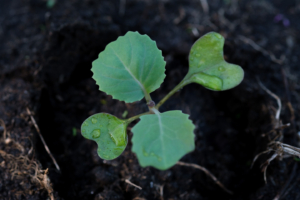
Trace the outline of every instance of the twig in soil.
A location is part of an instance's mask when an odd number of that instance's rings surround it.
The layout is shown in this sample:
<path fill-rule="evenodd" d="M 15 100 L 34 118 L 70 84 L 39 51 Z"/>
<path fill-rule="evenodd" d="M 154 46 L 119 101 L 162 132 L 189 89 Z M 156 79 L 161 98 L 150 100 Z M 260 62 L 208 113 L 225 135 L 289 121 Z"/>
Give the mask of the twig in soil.
<path fill-rule="evenodd" d="M 0 126 L 3 127 L 3 140 L 5 144 L 7 144 L 12 143 L 14 147 L 15 147 L 23 153 L 25 150 L 23 146 L 18 142 L 10 138 L 10 134 L 7 131 L 7 129 L 5 123 L 1 118 L 0 121 Z M 1 138 L 0 140 L 1 142 Z"/>
<path fill-rule="evenodd" d="M 140 197 L 136 197 L 131 200 L 147 200 L 144 198 Z"/>
<path fill-rule="evenodd" d="M 3 140 L 7 139 L 6 138 L 6 132 L 7 132 L 5 123 L 1 118 L 0 120 L 0 124 L 2 128 L 3 126 Z"/>
<path fill-rule="evenodd" d="M 53 191 L 52 187 L 50 185 L 50 180 L 47 175 L 48 173 L 48 167 L 45 171 L 44 169 L 44 174 L 42 179 L 42 183 L 48 192 L 49 195 L 51 200 L 54 200 Z"/>
<path fill-rule="evenodd" d="M 264 173 L 264 179 L 267 184 L 266 174 L 267 168 L 269 165 L 271 161 L 278 157 L 281 158 L 293 156 L 296 156 L 300 158 L 300 148 L 295 147 L 278 141 L 274 141 L 269 143 L 270 146 L 269 149 L 256 155 L 254 159 L 253 160 L 251 167 L 252 167 L 254 163 L 260 155 L 273 151 L 275 152 L 266 162 L 261 165 L 263 166 L 262 170 Z"/>
<path fill-rule="evenodd" d="M 225 15 L 225 9 L 222 8 L 218 10 L 218 16 L 220 23 L 224 26 L 228 27 L 230 31 L 231 30 L 234 31 L 236 27 L 237 26 L 242 22 L 240 22 L 241 20 L 240 19 L 234 20 L 236 21 L 231 21 L 226 18 Z"/>
<path fill-rule="evenodd" d="M 208 175 L 208 176 L 212 178 L 214 182 L 218 185 L 226 192 L 230 194 L 233 194 L 233 192 L 227 189 L 214 175 L 205 168 L 201 166 L 195 164 L 180 162 L 181 161 L 177 162 L 177 165 L 179 165 L 191 167 L 198 169 L 202 171 Z"/>
<path fill-rule="evenodd" d="M 139 189 L 139 190 L 143 190 L 141 189 L 143 188 L 131 182 L 127 179 L 125 179 L 125 182 Z"/>
<path fill-rule="evenodd" d="M 295 112 L 293 107 L 290 101 L 286 103 L 288 104 L 287 105 L 289 109 L 291 114 L 291 118 L 292 124 L 296 124 L 294 123 L 295 117 Z M 296 130 L 294 126 L 293 126 L 295 130 L 294 130 L 296 133 Z"/>
<path fill-rule="evenodd" d="M 266 184 L 267 182 L 266 174 L 267 170 L 267 169 L 270 164 L 270 162 L 274 160 L 278 155 L 279 154 L 275 153 L 268 159 L 267 160 L 266 162 L 262 164 L 263 168 L 262 166 L 262 170 L 264 173 L 264 180 Z"/>
<path fill-rule="evenodd" d="M 185 11 L 183 7 L 180 7 L 179 10 L 179 16 L 173 20 L 173 23 L 177 25 L 178 24 L 182 21 L 185 16 Z"/>
<path fill-rule="evenodd" d="M 24 156 L 22 155 L 17 157 L 11 154 L 9 154 L 2 150 L 0 150 L 0 155 L 4 158 L 3 162 L 7 165 L 6 169 L 10 171 L 12 178 L 23 179 L 26 177 L 30 177 L 30 179 L 34 182 L 38 183 L 42 188 L 47 190 L 50 200 L 54 200 L 53 191 L 50 181 L 50 180 L 47 175 L 48 171 L 48 169 L 44 170 L 40 169 L 38 163 L 28 158 L 28 156 Z M 34 172 L 34 175 L 31 173 Z"/>
<path fill-rule="evenodd" d="M 162 185 L 159 187 L 160 191 L 160 195 L 162 200 L 164 199 L 163 196 L 163 191 L 164 185 Z"/>
<path fill-rule="evenodd" d="M 270 134 L 278 130 L 280 130 L 284 129 L 288 127 L 290 127 L 290 123 L 286 123 L 288 124 L 284 124 L 273 129 L 267 133 L 262 134 L 262 137 L 266 137 L 265 136 Z M 272 141 L 274 141 L 278 138 L 276 136 Z"/>
<path fill-rule="evenodd" d="M 209 6 L 207 2 L 207 0 L 200 0 L 201 5 L 205 14 L 209 14 Z"/>
<path fill-rule="evenodd" d="M 253 168 L 253 166 L 257 159 L 263 154 L 268 153 L 274 150 L 272 149 L 268 149 L 268 150 L 261 152 L 255 156 L 253 160 L 250 168 Z"/>
<path fill-rule="evenodd" d="M 291 118 L 290 116 L 291 126 L 292 127 L 294 134 L 296 134 L 299 142 L 299 138 L 300 139 L 298 134 L 297 133 L 297 132 L 295 124 L 295 112 L 291 102 L 291 97 L 289 88 L 289 84 L 287 78 L 286 73 L 283 66 L 282 65 L 281 69 L 283 80 L 285 88 L 287 100 L 287 106 L 290 112 Z"/>
<path fill-rule="evenodd" d="M 277 146 L 277 149 L 281 150 L 280 151 L 280 155 L 283 155 L 285 153 L 288 155 L 284 157 L 288 157 L 292 155 L 292 156 L 296 156 L 300 158 L 300 148 L 299 148 L 286 144 L 276 141 L 278 142 L 271 142 L 271 144 L 273 144 Z"/>
<path fill-rule="evenodd" d="M 269 138 L 269 141 L 273 142 L 277 140 L 280 140 L 281 142 L 282 138 L 281 135 L 282 137 L 282 131 L 280 131 L 280 134 L 279 134 L 272 139 Z M 289 123 L 285 125 L 281 125 L 281 126 L 274 129 L 274 131 L 279 130 L 283 130 L 285 128 L 290 127 L 290 123 Z"/>
<path fill-rule="evenodd" d="M 28 107 L 26 108 L 27 110 L 27 112 L 31 119 L 32 123 L 33 123 L 40 138 L 43 144 L 45 149 L 51 158 L 53 162 L 56 167 L 56 168 L 60 173 L 60 168 L 58 164 L 50 151 L 41 133 L 40 134 L 40 130 L 33 116 L 32 115 L 32 114 Z"/>
<path fill-rule="evenodd" d="M 272 61 L 280 65 L 285 61 L 285 56 L 283 55 L 279 58 L 281 59 L 276 58 L 275 55 L 267 51 L 257 44 L 252 40 L 243 36 L 239 35 L 241 36 L 238 36 L 239 39 L 245 43 L 250 45 L 251 46 L 256 50 L 260 52 L 264 55 L 269 57 L 271 60 Z"/>
<path fill-rule="evenodd" d="M 290 93 L 288 81 L 286 75 L 286 73 L 283 66 L 281 66 L 281 73 L 282 75 L 285 88 L 286 96 L 289 104 L 291 102 L 290 99 Z"/>
<path fill-rule="evenodd" d="M 257 80 L 261 88 L 264 90 L 271 96 L 275 99 L 276 99 L 278 106 L 278 108 L 276 112 L 275 118 L 277 121 L 276 125 L 275 129 L 276 128 L 280 125 L 279 123 L 281 122 L 279 122 L 281 110 L 282 108 L 281 100 L 278 96 L 273 93 L 263 85 L 259 79 L 258 77 Z"/>

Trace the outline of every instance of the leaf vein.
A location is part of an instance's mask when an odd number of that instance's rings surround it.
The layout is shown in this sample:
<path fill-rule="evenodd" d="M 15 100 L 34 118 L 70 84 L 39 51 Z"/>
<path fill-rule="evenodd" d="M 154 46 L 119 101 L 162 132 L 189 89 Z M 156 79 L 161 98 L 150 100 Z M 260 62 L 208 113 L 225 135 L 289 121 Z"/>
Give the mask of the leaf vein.
<path fill-rule="evenodd" d="M 110 76 L 106 76 L 104 75 L 98 74 L 98 76 L 106 77 L 106 78 L 118 80 L 125 81 L 132 81 L 132 79 L 123 79 L 115 78 Z"/>
<path fill-rule="evenodd" d="M 157 110 L 156 112 L 154 111 L 158 118 L 158 120 L 160 131 L 159 137 L 161 142 L 161 147 L 162 155 L 165 155 L 162 157 L 166 158 L 165 151 L 164 142 L 164 138 L 162 136 L 164 133 L 163 132 L 161 118 L 160 114 Z M 166 160 L 164 159 L 162 159 L 165 166 L 166 166 Z"/>
<path fill-rule="evenodd" d="M 139 80 L 141 80 L 143 73 L 143 72 L 145 65 L 145 52 L 146 52 L 145 48 L 145 44 L 143 43 L 142 42 L 144 52 L 142 53 L 144 53 L 143 56 L 143 64 L 140 71 Z"/>
<path fill-rule="evenodd" d="M 167 129 L 172 132 L 175 133 L 175 136 L 171 137 L 173 136 L 169 136 L 169 134 L 167 134 L 167 131 L 165 135 L 166 136 L 171 139 L 174 140 L 178 139 L 177 138 L 177 132 L 175 132 L 175 131 L 171 129 L 166 126 L 162 125 L 165 129 Z"/>
<path fill-rule="evenodd" d="M 116 53 L 112 47 L 111 48 L 112 50 L 115 55 L 122 64 L 126 70 L 132 77 L 136 82 L 141 87 L 142 91 L 146 91 L 144 87 L 131 72 L 126 66 L 120 58 Z"/>
<path fill-rule="evenodd" d="M 149 74 L 150 74 L 156 61 L 157 57 L 156 54 L 150 69 L 148 73 L 147 72 L 147 76 L 146 79 L 143 81 L 145 84 L 150 76 Z"/>
<path fill-rule="evenodd" d="M 102 64 L 103 66 L 104 64 L 104 67 L 115 69 L 120 70 L 126 70 L 121 68 L 116 68 L 108 65 L 100 61 L 102 60 L 98 59 L 98 62 Z"/>

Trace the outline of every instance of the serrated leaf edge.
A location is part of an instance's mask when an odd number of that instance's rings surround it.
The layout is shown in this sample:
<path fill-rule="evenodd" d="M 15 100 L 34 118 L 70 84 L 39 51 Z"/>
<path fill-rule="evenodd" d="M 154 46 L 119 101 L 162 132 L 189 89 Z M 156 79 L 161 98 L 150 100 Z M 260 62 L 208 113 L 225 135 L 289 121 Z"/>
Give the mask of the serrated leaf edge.
<path fill-rule="evenodd" d="M 157 52 L 159 52 L 162 57 L 164 58 L 162 54 L 162 51 L 158 48 L 157 43 L 153 40 L 147 35 L 145 34 L 141 34 L 137 31 L 129 31 L 123 36 L 119 36 L 116 40 L 111 42 L 108 44 L 107 45 L 104 50 L 100 52 L 96 60 L 98 59 L 100 54 L 106 50 L 108 48 L 112 49 L 115 54 L 122 63 L 125 69 L 133 78 L 138 84 L 141 88 L 144 93 L 144 97 L 141 97 L 140 99 L 133 101 L 131 101 L 121 100 L 115 97 L 115 95 L 111 94 L 108 92 L 106 92 L 102 91 L 99 81 L 98 81 L 94 78 L 95 74 L 92 70 L 93 66 L 91 69 L 91 70 L 93 74 L 92 78 L 94 79 L 96 83 L 99 87 L 99 91 L 100 90 L 108 95 L 112 96 L 112 98 L 118 100 L 123 101 L 127 103 L 130 103 L 138 101 L 145 97 L 145 92 L 149 92 L 150 93 L 158 89 L 162 83 L 163 83 L 166 76 L 165 72 L 166 70 L 165 66 L 164 69 L 162 76 L 162 81 L 158 82 L 158 83 L 153 85 L 152 88 L 155 88 L 151 90 L 153 91 L 147 91 L 142 83 L 126 68 L 124 64 L 117 55 L 114 50 L 114 49 L 109 46 L 110 43 L 118 41 L 119 38 L 122 37 L 126 36 L 128 34 L 134 33 L 138 33 L 140 36 L 149 38 L 151 42 L 155 44 Z M 153 65 L 151 67 L 150 71 L 152 71 L 153 67 L 155 64 L 154 62 Z M 164 66 L 166 65 L 166 61 L 164 60 L 163 59 L 164 65 Z M 136 92 L 137 90 L 133 91 L 127 92 L 126 93 Z M 143 81 L 146 81 L 148 77 L 149 76 L 147 76 L 146 80 Z M 131 45 L 131 42 L 129 38 L 130 43 Z M 112 68 L 114 67 L 108 66 Z M 131 48 L 132 50 L 132 47 Z"/>
<path fill-rule="evenodd" d="M 184 113 L 180 110 L 170 110 L 172 111 L 167 111 L 165 112 L 170 112 L 175 111 L 180 112 L 180 113 L 185 115 L 183 115 L 186 121 L 187 119 L 191 124 L 193 127 L 192 126 L 193 131 L 195 130 L 195 126 L 193 122 L 189 119 L 189 115 L 185 113 Z M 164 167 L 162 168 L 158 168 L 157 166 L 149 164 L 145 165 L 139 162 L 139 163 L 142 167 L 146 167 L 150 166 L 160 170 L 168 170 L 166 169 L 171 168 L 167 166 L 164 159 Z M 158 111 L 154 111 L 154 114 L 157 115 L 160 121 L 160 130 L 163 130 L 161 129 L 162 127 L 161 120 L 159 114 L 163 114 Z M 194 143 L 194 148 L 191 150 L 187 152 L 183 155 L 181 157 L 179 160 L 185 155 L 191 152 L 195 149 L 195 145 Z M 146 115 L 144 115 L 140 117 L 140 122 L 144 121 L 146 119 L 143 119 L 144 116 L 148 116 Z M 132 139 L 132 147 L 133 147 L 135 142 Z M 132 149 L 132 153 L 133 152 L 137 154 L 139 153 L 137 152 Z M 159 134 L 160 136 L 163 134 Z M 195 138 L 195 135 L 194 136 Z"/>

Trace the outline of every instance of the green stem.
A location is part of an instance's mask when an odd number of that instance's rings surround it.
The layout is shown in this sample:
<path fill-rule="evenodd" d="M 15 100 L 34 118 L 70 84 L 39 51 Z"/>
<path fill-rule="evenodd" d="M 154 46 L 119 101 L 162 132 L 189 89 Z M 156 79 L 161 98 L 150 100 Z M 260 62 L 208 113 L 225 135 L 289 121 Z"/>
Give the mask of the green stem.
<path fill-rule="evenodd" d="M 143 90 L 146 102 L 148 106 L 150 112 L 151 110 L 151 108 L 155 105 L 154 101 L 152 101 L 150 94 L 145 90 Z"/>
<path fill-rule="evenodd" d="M 147 102 L 147 104 L 151 101 L 152 101 L 151 97 L 149 93 L 147 91 L 143 90 L 146 102 Z"/>
<path fill-rule="evenodd" d="M 154 107 L 158 110 L 161 105 L 167 100 L 175 93 L 179 90 L 183 88 L 186 85 L 192 82 L 186 78 L 184 78 L 180 83 L 165 96 L 165 97 Z"/>
<path fill-rule="evenodd" d="M 150 112 L 151 111 L 147 112 L 134 116 L 130 118 L 126 119 L 126 123 L 128 124 L 137 119 L 141 116 L 152 113 Z"/>
<path fill-rule="evenodd" d="M 150 105 L 154 103 L 151 98 L 149 92 L 148 94 L 145 90 L 144 93 L 145 97 L 149 110 L 149 111 L 132 117 L 127 119 L 125 123 L 128 124 L 129 124 L 140 117 L 147 114 L 153 114 L 159 112 L 158 110 L 161 105 L 167 100 L 176 92 L 182 88 L 186 85 L 191 83 L 193 81 L 189 80 L 190 76 L 187 76 L 190 74 L 187 74 L 185 78 L 172 90 L 156 105 L 157 106 Z"/>

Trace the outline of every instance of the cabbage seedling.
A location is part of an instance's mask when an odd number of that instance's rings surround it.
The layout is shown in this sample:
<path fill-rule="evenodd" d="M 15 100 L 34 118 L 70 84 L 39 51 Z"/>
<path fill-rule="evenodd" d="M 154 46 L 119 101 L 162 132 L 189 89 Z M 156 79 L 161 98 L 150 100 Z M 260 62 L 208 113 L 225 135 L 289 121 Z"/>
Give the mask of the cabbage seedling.
<path fill-rule="evenodd" d="M 165 62 L 161 52 L 157 47 L 155 42 L 150 39 L 147 35 L 142 35 L 137 32 L 129 32 L 125 35 L 120 37 L 106 46 L 105 50 L 100 53 L 98 58 L 92 64 L 93 77 L 100 90 L 110 95 L 115 99 L 129 103 L 145 99 L 150 111 L 127 119 L 120 119 L 110 114 L 104 113 L 95 114 L 86 119 L 81 126 L 81 130 L 83 137 L 95 141 L 98 145 L 98 154 L 102 159 L 109 160 L 117 158 L 124 150 L 128 142 L 128 137 L 126 131 L 127 125 L 139 118 L 140 120 L 132 129 L 133 134 L 132 141 L 132 150 L 137 156 L 139 162 L 142 167 L 151 166 L 161 170 L 165 170 L 171 167 L 186 154 L 194 150 L 195 146 L 194 141 L 194 126 L 188 115 L 183 113 L 179 110 L 169 111 L 161 113 L 158 108 L 172 95 L 178 90 L 191 83 L 197 83 L 211 90 L 220 91 L 231 89 L 236 86 L 243 80 L 244 72 L 240 66 L 228 63 L 224 60 L 223 55 L 224 38 L 220 34 L 213 32 L 208 33 L 196 41 L 192 47 L 189 56 L 189 71 L 182 81 L 171 91 L 156 105 L 151 98 L 150 93 L 159 88 L 165 77 Z"/>

